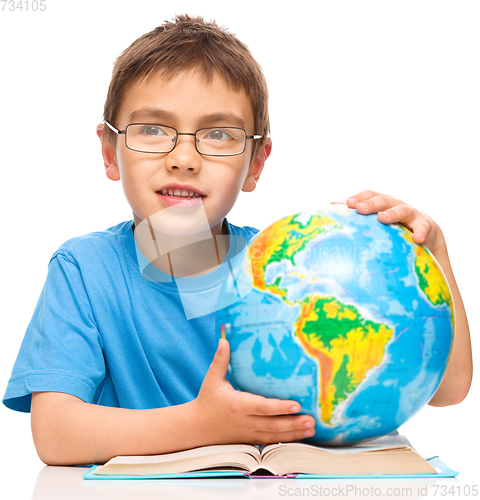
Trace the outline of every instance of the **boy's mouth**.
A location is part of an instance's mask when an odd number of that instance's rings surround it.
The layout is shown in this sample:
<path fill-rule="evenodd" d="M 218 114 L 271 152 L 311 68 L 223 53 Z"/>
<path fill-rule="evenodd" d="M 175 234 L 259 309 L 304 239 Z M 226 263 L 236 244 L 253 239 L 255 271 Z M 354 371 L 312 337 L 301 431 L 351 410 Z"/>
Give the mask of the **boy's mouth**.
<path fill-rule="evenodd" d="M 186 209 L 195 208 L 202 203 L 202 199 L 206 196 L 196 191 L 192 190 L 192 186 L 186 186 L 183 188 L 173 186 L 171 187 L 166 187 L 157 191 L 156 194 L 161 198 L 162 202 L 169 206 L 178 206 L 178 208 Z"/>
<path fill-rule="evenodd" d="M 194 198 L 198 198 L 202 197 L 202 195 L 193 191 L 182 190 L 178 189 L 164 189 L 156 192 L 159 194 L 165 196 L 173 197 L 186 200 Z"/>

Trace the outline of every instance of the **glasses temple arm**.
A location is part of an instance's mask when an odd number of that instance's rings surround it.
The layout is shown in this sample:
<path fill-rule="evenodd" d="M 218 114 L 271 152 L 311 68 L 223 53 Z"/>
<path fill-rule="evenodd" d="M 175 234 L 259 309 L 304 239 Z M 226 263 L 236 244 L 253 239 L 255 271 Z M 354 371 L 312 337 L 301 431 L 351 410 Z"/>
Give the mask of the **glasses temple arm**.
<path fill-rule="evenodd" d="M 112 131 L 118 134 L 124 134 L 126 133 L 126 129 L 124 130 L 120 130 L 116 128 L 107 121 L 105 120 L 102 122 L 107 125 Z"/>

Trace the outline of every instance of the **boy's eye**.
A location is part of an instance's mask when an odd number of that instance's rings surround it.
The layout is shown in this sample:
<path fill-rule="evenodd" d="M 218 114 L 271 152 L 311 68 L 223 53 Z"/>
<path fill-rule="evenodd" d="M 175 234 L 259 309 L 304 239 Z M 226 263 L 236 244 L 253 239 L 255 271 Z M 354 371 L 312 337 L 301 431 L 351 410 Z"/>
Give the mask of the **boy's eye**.
<path fill-rule="evenodd" d="M 224 129 L 211 129 L 205 134 L 204 139 L 221 140 L 227 140 L 232 139 L 232 134 L 227 131 Z"/>
<path fill-rule="evenodd" d="M 146 125 L 141 129 L 141 133 L 144 134 L 152 136 L 165 135 L 165 132 L 160 127 L 153 125 Z"/>

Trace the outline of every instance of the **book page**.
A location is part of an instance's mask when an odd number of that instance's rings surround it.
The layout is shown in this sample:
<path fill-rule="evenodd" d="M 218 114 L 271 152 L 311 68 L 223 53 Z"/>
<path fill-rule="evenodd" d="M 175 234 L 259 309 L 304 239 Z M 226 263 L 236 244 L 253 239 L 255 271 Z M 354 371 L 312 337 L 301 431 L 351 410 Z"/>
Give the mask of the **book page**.
<path fill-rule="evenodd" d="M 248 445 L 246 452 L 244 445 L 225 445 L 192 450 L 163 455 L 151 456 L 120 456 L 112 459 L 104 465 L 96 468 L 91 474 L 98 475 L 141 475 L 172 474 L 220 468 L 243 470 L 247 472 L 254 470 L 258 467 L 260 459 L 258 452 L 256 457 Z"/>
<path fill-rule="evenodd" d="M 376 474 L 418 474 L 435 473 L 435 469 L 412 448 L 408 440 L 404 436 L 394 433 L 373 440 L 355 445 L 343 447 L 323 447 L 302 443 L 283 443 L 266 447 L 262 451 L 263 466 L 268 465 L 282 475 L 288 473 L 331 474 L 335 475 Z"/>
<path fill-rule="evenodd" d="M 354 445 L 339 447 L 327 447 L 298 442 L 288 443 L 279 443 L 265 446 L 262 451 L 262 456 L 263 456 L 275 449 L 287 447 L 313 449 L 330 453 L 337 453 L 341 454 L 380 451 L 391 449 L 408 448 L 415 450 L 406 437 L 397 433 L 392 433 L 385 436 Z"/>
<path fill-rule="evenodd" d="M 255 457 L 260 461 L 260 452 L 254 445 L 237 444 L 239 445 L 217 445 L 201 447 L 183 451 L 159 455 L 135 456 L 117 456 L 108 461 L 105 465 L 110 464 L 141 464 L 162 463 L 182 460 L 231 452 L 242 452 L 247 453 Z"/>

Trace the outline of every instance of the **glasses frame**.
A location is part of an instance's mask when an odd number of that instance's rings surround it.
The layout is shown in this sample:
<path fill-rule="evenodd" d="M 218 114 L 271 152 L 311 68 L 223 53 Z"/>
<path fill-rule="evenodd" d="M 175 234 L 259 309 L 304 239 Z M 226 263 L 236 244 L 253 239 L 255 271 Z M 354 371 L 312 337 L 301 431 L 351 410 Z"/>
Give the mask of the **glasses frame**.
<path fill-rule="evenodd" d="M 116 134 L 125 136 L 125 145 L 129 150 L 150 154 L 164 154 L 169 153 L 174 150 L 174 149 L 178 143 L 178 136 L 185 135 L 193 136 L 195 139 L 194 143 L 196 151 L 200 154 L 204 156 L 220 157 L 235 156 L 242 154 L 245 152 L 247 141 L 249 139 L 257 140 L 263 138 L 263 135 L 247 135 L 244 129 L 237 127 L 207 127 L 198 129 L 195 133 L 180 133 L 173 127 L 159 124 L 145 123 L 141 122 L 128 124 L 124 130 L 118 129 L 104 119 L 103 123 L 109 127 Z M 171 149 L 167 151 L 157 152 L 140 150 L 132 148 L 127 145 L 127 128 L 133 125 L 146 125 L 167 127 L 175 131 L 176 135 L 175 140 Z M 231 129 L 244 131 L 245 137 L 245 143 L 242 151 L 237 153 L 225 154 L 210 154 L 199 151 L 197 145 L 199 141 L 197 137 L 197 133 L 203 130 L 208 130 L 214 128 Z"/>

